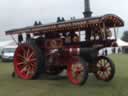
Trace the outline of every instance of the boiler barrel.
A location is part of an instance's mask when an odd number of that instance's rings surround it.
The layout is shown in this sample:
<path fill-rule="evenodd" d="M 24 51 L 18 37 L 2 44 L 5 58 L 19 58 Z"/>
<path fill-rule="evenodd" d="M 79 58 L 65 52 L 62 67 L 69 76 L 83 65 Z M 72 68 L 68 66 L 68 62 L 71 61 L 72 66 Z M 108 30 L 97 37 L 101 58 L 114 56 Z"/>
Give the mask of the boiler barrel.
<path fill-rule="evenodd" d="M 98 55 L 98 50 L 94 48 L 80 48 L 80 57 L 81 57 L 85 60 L 89 62 L 93 62 L 97 60 L 96 59 Z"/>
<path fill-rule="evenodd" d="M 89 62 L 95 61 L 98 55 L 98 50 L 94 48 L 67 48 L 69 49 L 64 49 L 70 53 L 68 54 L 75 56 L 79 56 L 85 60 Z"/>

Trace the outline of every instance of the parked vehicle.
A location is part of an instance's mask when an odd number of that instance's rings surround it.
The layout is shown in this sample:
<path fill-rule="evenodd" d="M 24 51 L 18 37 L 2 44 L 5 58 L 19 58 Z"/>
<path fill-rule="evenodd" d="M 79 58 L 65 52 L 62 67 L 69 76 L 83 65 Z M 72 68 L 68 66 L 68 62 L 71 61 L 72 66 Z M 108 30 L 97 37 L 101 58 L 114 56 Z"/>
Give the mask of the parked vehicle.
<path fill-rule="evenodd" d="M 13 57 L 14 57 L 15 50 L 17 46 L 7 46 L 3 48 L 1 52 L 1 56 L 2 62 L 11 61 L 13 61 Z"/>
<path fill-rule="evenodd" d="M 14 34 L 18 36 L 18 46 L 16 49 L 14 57 L 14 70 L 18 77 L 19 77 L 26 80 L 38 78 L 37 77 L 41 76 L 41 74 L 54 75 L 58 74 L 64 70 L 65 69 L 67 69 L 67 75 L 72 84 L 80 85 L 84 84 L 88 77 L 88 73 L 94 73 L 94 74 L 98 80 L 109 81 L 113 79 L 115 72 L 115 68 L 114 64 L 111 59 L 105 56 L 100 56 L 98 55 L 98 51 L 103 48 L 112 46 L 114 47 L 118 46 L 116 43 L 116 33 L 116 28 L 124 26 L 124 24 L 123 20 L 119 17 L 115 15 L 111 14 L 107 14 L 99 17 L 92 17 L 80 19 L 72 20 L 56 23 L 52 23 L 52 24 L 32 26 L 23 28 L 6 31 L 6 35 L 14 35 Z M 22 34 L 26 34 L 26 39 L 24 39 Z M 81 41 L 80 39 L 83 35 L 85 39 Z M 115 38 L 109 38 L 113 35 Z M 22 43 L 23 39 L 24 41 L 26 40 L 26 42 Z M 81 34 L 82 31 L 84 31 L 84 34 Z M 33 37 L 38 37 L 39 38 L 35 38 Z"/>

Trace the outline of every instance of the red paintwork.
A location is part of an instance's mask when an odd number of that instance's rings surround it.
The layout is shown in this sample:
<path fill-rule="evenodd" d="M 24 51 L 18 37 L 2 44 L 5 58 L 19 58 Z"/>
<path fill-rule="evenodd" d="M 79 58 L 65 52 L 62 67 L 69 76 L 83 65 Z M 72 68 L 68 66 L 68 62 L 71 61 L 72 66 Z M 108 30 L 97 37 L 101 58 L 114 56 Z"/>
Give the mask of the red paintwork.
<path fill-rule="evenodd" d="M 71 82 L 72 83 L 76 85 L 79 85 L 81 82 L 81 80 L 77 79 L 76 80 L 73 76 L 72 69 L 72 65 L 78 62 L 79 62 L 79 58 L 73 58 L 75 57 L 71 58 L 71 61 L 68 63 L 67 67 L 68 66 L 67 70 L 67 74 L 69 79 Z M 77 76 L 79 76 L 81 72 L 80 68 L 78 66 L 77 69 L 75 73 L 73 73 Z"/>
<path fill-rule="evenodd" d="M 34 78 L 33 77 L 33 75 L 34 77 L 37 71 L 37 61 L 35 52 L 31 47 L 26 44 L 22 44 L 20 45 L 19 45 L 15 52 L 14 59 L 14 67 L 17 75 L 21 78 L 26 80 Z M 28 59 L 28 61 L 25 65 L 25 59 Z M 27 68 L 25 71 L 24 68 Z M 30 74 L 30 72 L 34 72 L 32 73 Z M 20 57 L 22 56 L 25 58 Z M 33 51 L 33 55 L 32 53 Z M 28 71 L 29 73 L 27 73 Z"/>

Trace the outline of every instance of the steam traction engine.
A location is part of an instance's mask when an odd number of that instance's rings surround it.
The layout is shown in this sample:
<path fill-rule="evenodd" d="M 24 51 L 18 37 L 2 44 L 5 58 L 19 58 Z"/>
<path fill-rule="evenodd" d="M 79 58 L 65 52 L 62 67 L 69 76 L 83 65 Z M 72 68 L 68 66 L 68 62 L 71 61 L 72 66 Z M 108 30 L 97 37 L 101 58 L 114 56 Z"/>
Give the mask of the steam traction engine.
<path fill-rule="evenodd" d="M 115 72 L 115 68 L 113 63 L 112 60 L 105 56 L 100 56 L 98 53 L 99 50 L 103 48 L 113 46 L 113 47 L 117 46 L 116 41 L 116 28 L 124 25 L 122 19 L 117 16 L 112 14 L 108 14 L 100 17 L 93 17 L 80 19 L 72 20 L 44 25 L 40 25 L 27 27 L 19 29 L 15 29 L 7 31 L 6 32 L 7 35 L 18 35 L 18 46 L 15 52 L 14 59 L 14 70 L 18 77 L 25 80 L 38 78 L 41 74 L 45 73 L 49 75 L 56 75 L 63 71 L 65 69 L 67 69 L 67 75 L 72 84 L 81 85 L 86 81 L 88 77 L 88 73 L 93 72 L 97 79 L 105 81 L 110 81 L 113 77 Z M 23 34 L 27 35 L 26 36 L 26 40 L 23 40 Z"/>

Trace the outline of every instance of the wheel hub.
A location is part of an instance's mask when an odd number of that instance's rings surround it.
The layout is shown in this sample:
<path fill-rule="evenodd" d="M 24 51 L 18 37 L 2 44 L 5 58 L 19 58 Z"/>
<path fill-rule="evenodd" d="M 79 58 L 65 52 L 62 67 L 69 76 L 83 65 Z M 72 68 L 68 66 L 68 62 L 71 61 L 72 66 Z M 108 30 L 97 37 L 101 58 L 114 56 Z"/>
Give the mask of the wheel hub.
<path fill-rule="evenodd" d="M 76 69 L 76 73 L 75 71 L 76 75 L 79 75 L 81 73 L 81 69 L 82 68 L 78 67 Z"/>
<path fill-rule="evenodd" d="M 105 72 L 107 69 L 108 68 L 102 67 L 101 66 L 100 71 Z"/>

